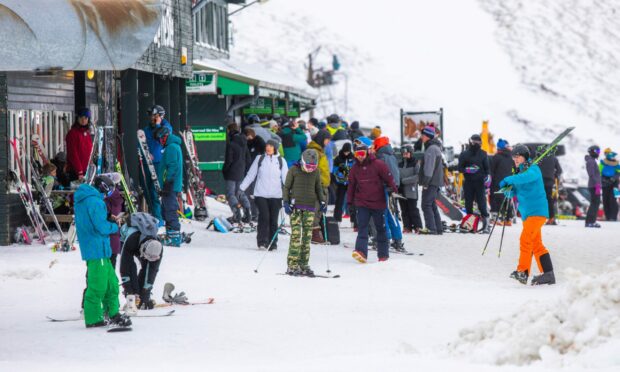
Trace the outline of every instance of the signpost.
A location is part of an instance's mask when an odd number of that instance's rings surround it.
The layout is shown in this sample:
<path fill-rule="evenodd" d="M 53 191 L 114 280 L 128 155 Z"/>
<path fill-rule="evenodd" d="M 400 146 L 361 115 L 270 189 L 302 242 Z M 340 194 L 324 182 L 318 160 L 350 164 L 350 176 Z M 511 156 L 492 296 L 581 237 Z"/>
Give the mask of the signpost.
<path fill-rule="evenodd" d="M 193 75 L 192 79 L 186 80 L 186 90 L 187 94 L 217 94 L 217 83 L 218 77 L 217 72 L 213 71 L 195 71 Z"/>

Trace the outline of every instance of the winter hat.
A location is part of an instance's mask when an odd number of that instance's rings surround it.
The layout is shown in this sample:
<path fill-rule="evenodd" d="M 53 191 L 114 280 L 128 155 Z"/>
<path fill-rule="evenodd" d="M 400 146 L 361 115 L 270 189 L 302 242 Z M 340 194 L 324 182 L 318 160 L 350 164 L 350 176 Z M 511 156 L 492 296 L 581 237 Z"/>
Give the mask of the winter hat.
<path fill-rule="evenodd" d="M 269 128 L 270 129 L 274 129 L 279 127 L 279 125 L 277 121 L 272 119 L 268 122 Z"/>
<path fill-rule="evenodd" d="M 314 127 L 318 127 L 319 125 L 319 121 L 315 118 L 310 118 L 308 121 L 308 123 L 313 125 Z"/>
<path fill-rule="evenodd" d="M 318 128 L 321 129 L 325 129 L 327 125 L 328 124 L 324 121 L 320 121 L 318 124 Z"/>
<path fill-rule="evenodd" d="M 363 143 L 366 147 L 369 147 L 373 145 L 373 141 L 370 138 L 363 136 L 359 137 L 355 140 L 359 143 Z"/>
<path fill-rule="evenodd" d="M 432 139 L 435 137 L 436 131 L 435 133 L 435 129 L 433 126 L 427 125 L 422 131 L 422 135 L 424 135 L 430 139 Z"/>
<path fill-rule="evenodd" d="M 473 134 L 470 138 L 470 143 L 481 143 L 482 141 L 481 136 L 478 134 Z"/>
<path fill-rule="evenodd" d="M 91 119 L 91 113 L 90 109 L 86 107 L 81 107 L 83 108 L 79 108 L 76 112 L 76 116 L 79 117 L 86 117 L 89 119 Z"/>
<path fill-rule="evenodd" d="M 500 138 L 497 143 L 497 149 L 499 150 L 503 150 L 507 149 L 508 146 L 509 148 L 509 142 L 506 140 Z"/>
<path fill-rule="evenodd" d="M 359 122 L 357 121 L 355 121 L 351 123 L 350 127 L 351 129 L 355 129 L 355 130 L 359 129 Z"/>
<path fill-rule="evenodd" d="M 390 144 L 389 138 L 386 136 L 382 136 L 375 139 L 373 144 L 375 150 L 378 150 L 383 147 Z"/>
<path fill-rule="evenodd" d="M 156 239 L 150 239 L 140 244 L 140 256 L 151 262 L 156 261 L 160 259 L 163 248 L 161 242 Z"/>
<path fill-rule="evenodd" d="M 610 148 L 606 148 L 604 151 L 605 157 L 609 160 L 610 160 L 614 159 L 617 155 L 617 153 L 611 150 L 613 149 Z"/>
<path fill-rule="evenodd" d="M 311 172 L 315 170 L 317 168 L 318 164 L 318 160 L 319 156 L 316 150 L 310 149 L 308 149 L 303 152 L 301 157 L 300 164 L 303 170 L 307 172 Z"/>
<path fill-rule="evenodd" d="M 382 132 L 380 127 L 376 126 L 378 127 L 374 127 L 371 131 L 370 136 L 371 139 L 375 139 L 379 137 L 381 137 Z"/>
<path fill-rule="evenodd" d="M 279 142 L 276 140 L 272 138 L 266 142 L 266 145 L 272 146 L 275 149 L 276 153 L 279 147 Z"/>

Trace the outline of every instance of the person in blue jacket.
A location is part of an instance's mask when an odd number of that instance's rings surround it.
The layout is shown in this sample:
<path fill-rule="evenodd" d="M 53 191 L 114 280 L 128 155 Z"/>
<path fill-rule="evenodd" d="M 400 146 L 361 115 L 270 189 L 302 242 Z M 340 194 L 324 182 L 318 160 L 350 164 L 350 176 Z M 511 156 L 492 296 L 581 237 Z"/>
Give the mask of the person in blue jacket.
<path fill-rule="evenodd" d="M 162 215 L 165 221 L 166 231 L 166 237 L 162 243 L 169 246 L 179 247 L 181 243 L 181 227 L 179 222 L 178 213 L 179 206 L 177 195 L 182 192 L 183 182 L 183 156 L 181 146 L 182 140 L 165 126 L 160 126 L 154 133 L 154 137 L 159 140 L 164 149 L 159 172 L 159 181 L 162 186 L 161 196 L 162 206 Z"/>
<path fill-rule="evenodd" d="M 95 178 L 92 186 L 88 184 L 81 184 L 76 191 L 74 197 L 75 224 L 82 260 L 86 261 L 87 269 L 87 286 L 84 297 L 84 320 L 87 328 L 105 326 L 104 313 L 108 315 L 110 322 L 120 326 L 127 327 L 131 325 L 131 321 L 126 315 L 119 313 L 119 283 L 110 259 L 112 252 L 109 235 L 118 232 L 118 226 L 116 222 L 109 221 L 104 196 L 113 193 L 115 186 L 109 176 L 101 175 Z"/>
<path fill-rule="evenodd" d="M 548 204 L 541 170 L 537 164 L 530 164 L 530 152 L 527 146 L 519 144 L 512 149 L 512 157 L 518 173 L 503 179 L 499 184 L 500 188 L 504 191 L 508 203 L 515 195 L 518 201 L 518 208 L 523 221 L 523 230 L 520 237 L 520 252 L 519 263 L 516 270 L 509 276 L 523 284 L 527 284 L 531 266 L 532 256 L 534 256 L 541 274 L 532 278 L 531 285 L 556 284 L 550 254 L 543 244 L 541 229 L 549 217 Z"/>
<path fill-rule="evenodd" d="M 160 143 L 154 136 L 154 131 L 160 127 L 166 127 L 171 134 L 173 131 L 171 124 L 165 119 L 165 109 L 159 105 L 155 105 L 148 110 L 151 120 L 148 126 L 144 127 L 144 131 L 154 167 L 159 179 L 160 177 L 160 165 L 163 155 L 163 147 Z M 161 221 L 163 221 L 162 217 L 161 204 L 159 196 L 155 190 L 155 186 L 151 180 L 150 170 L 146 167 L 145 172 L 146 179 L 145 183 L 148 190 L 148 194 L 151 198 L 152 214 Z"/>

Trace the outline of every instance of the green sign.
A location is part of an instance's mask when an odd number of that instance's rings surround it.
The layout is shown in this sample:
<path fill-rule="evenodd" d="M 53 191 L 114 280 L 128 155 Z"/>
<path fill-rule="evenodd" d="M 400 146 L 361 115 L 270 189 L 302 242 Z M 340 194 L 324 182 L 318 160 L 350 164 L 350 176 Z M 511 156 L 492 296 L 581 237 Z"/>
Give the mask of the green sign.
<path fill-rule="evenodd" d="M 275 103 L 274 114 L 276 113 L 281 115 L 285 115 L 287 110 L 286 109 L 287 104 L 286 100 L 276 100 Z"/>
<path fill-rule="evenodd" d="M 273 99 L 269 98 L 258 98 L 254 104 L 247 107 L 243 109 L 243 114 L 247 115 L 251 114 L 262 115 L 271 115 L 273 111 L 272 104 L 273 106 Z"/>
<path fill-rule="evenodd" d="M 299 117 L 300 115 L 300 106 L 299 102 L 290 102 L 289 100 L 289 105 L 287 113 L 287 116 L 292 117 Z"/>
<path fill-rule="evenodd" d="M 222 126 L 217 127 L 192 127 L 192 131 L 194 136 L 194 142 L 199 142 L 226 141 L 226 129 Z"/>
<path fill-rule="evenodd" d="M 219 171 L 223 169 L 224 162 L 222 161 L 217 161 L 215 162 L 200 162 L 199 165 L 200 170 L 205 171 Z"/>
<path fill-rule="evenodd" d="M 214 72 L 201 72 L 194 72 L 192 79 L 186 80 L 186 90 L 187 94 L 217 94 L 217 74 Z"/>

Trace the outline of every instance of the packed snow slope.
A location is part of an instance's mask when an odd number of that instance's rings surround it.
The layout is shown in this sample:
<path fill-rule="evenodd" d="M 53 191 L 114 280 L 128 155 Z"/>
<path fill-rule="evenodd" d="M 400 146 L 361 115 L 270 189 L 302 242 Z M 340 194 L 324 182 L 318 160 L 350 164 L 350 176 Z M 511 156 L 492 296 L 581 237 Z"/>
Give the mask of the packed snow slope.
<path fill-rule="evenodd" d="M 44 317 L 78 315 L 86 270 L 78 252 L 54 253 L 42 246 L 16 246 L 0 248 L 0 290 L 6 297 L 0 304 L 0 371 L 107 371 L 120 368 L 135 371 L 179 369 L 222 371 L 397 371 L 412 370 L 435 371 L 579 371 L 584 370 L 617 371 L 620 365 L 615 348 L 619 335 L 601 331 L 609 318 L 600 317 L 598 332 L 592 331 L 582 352 L 571 353 L 568 365 L 561 354 L 529 349 L 525 363 L 505 357 L 506 349 L 492 346 L 505 340 L 492 335 L 486 322 L 501 318 L 504 329 L 525 326 L 519 346 L 540 338 L 535 323 L 547 332 L 550 328 L 563 329 L 551 316 L 559 310 L 553 306 L 564 303 L 566 291 L 586 299 L 585 308 L 568 317 L 573 324 L 580 324 L 585 313 L 593 320 L 603 313 L 596 307 L 589 313 L 589 303 L 613 304 L 598 290 L 588 293 L 587 288 L 602 288 L 604 279 L 588 279 L 586 289 L 577 294 L 568 278 L 577 270 L 595 278 L 618 254 L 617 240 L 620 224 L 603 223 L 603 229 L 584 230 L 580 221 L 543 229 L 544 239 L 551 252 L 558 277 L 558 286 L 526 287 L 508 278 L 517 261 L 520 225 L 507 228 L 501 259 L 497 257 L 499 234 L 493 238 L 487 255 L 481 256 L 485 235 L 405 236 L 407 249 L 425 254 L 421 256 L 392 255 L 388 262 L 379 264 L 373 251 L 368 265 L 357 264 L 343 246 L 313 246 L 310 263 L 317 273 L 325 273 L 327 249 L 331 271 L 341 275 L 339 279 L 299 278 L 277 275 L 285 271 L 288 236 L 281 236 L 277 251 L 268 253 L 257 274 L 253 271 L 264 253 L 255 249 L 255 234 L 223 234 L 205 230 L 206 223 L 183 224 L 183 231 L 196 231 L 193 242 L 180 248 L 166 248 L 153 296 L 160 300 L 164 283 L 171 282 L 195 301 L 216 297 L 215 305 L 177 307 L 175 315 L 167 318 L 134 318 L 133 332 L 112 335 L 101 329 L 85 329 L 81 322 L 50 323 Z M 211 214 L 227 213 L 227 207 L 209 199 Z M 342 241 L 351 244 L 355 236 L 350 228 L 342 227 Z M 467 344 L 462 337 L 475 330 L 480 337 Z M 529 302 L 528 314 L 512 314 Z M 461 345 L 455 353 L 452 345 Z"/>
<path fill-rule="evenodd" d="M 617 52 L 620 48 L 619 32 L 612 0 L 599 1 L 439 0 L 386 0 L 379 3 L 350 0 L 272 0 L 262 5 L 254 5 L 231 18 L 235 29 L 232 57 L 306 79 L 307 54 L 321 46 L 314 67 L 331 68 L 331 56 L 336 53 L 348 78 L 348 110 L 345 110 L 345 77 L 337 76 L 338 84 L 322 91 L 316 116 L 337 112 L 352 120 L 359 120 L 366 128 L 379 124 L 394 141 L 399 139 L 399 110 L 424 111 L 445 108 L 445 143 L 459 147 L 472 134 L 480 131 L 482 120 L 489 120 L 491 132 L 514 143 L 524 141 L 549 141 L 565 127 L 573 125 L 578 127 L 567 141 L 569 154 L 562 162 L 568 178 L 583 178 L 583 156 L 587 147 L 594 142 L 603 147 L 620 147 L 620 134 L 615 123 L 620 105 Z"/>

